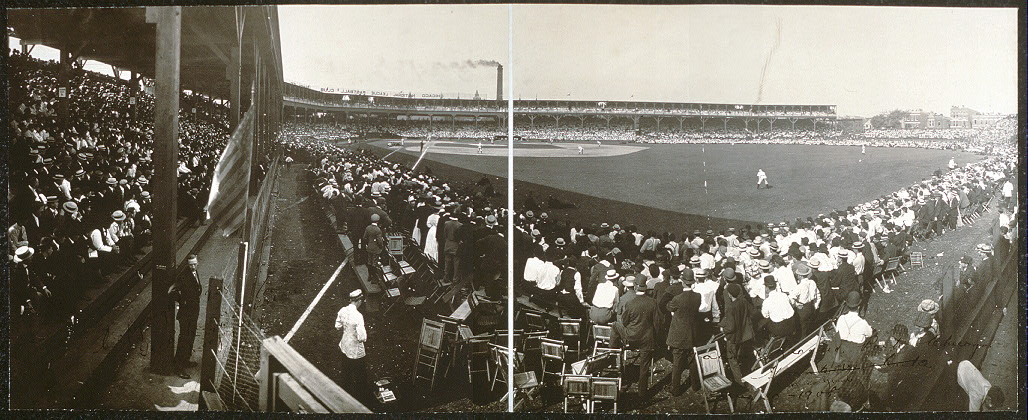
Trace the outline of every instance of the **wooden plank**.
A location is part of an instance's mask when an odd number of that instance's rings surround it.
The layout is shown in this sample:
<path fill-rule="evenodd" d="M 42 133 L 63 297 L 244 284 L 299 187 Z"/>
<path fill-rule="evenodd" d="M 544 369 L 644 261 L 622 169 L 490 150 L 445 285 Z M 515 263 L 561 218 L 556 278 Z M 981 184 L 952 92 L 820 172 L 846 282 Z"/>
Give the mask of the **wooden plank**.
<path fill-rule="evenodd" d="M 322 404 L 288 373 L 275 374 L 276 390 L 277 399 L 283 402 L 292 412 L 313 413 L 329 413 L 328 409 Z M 275 411 L 279 411 L 277 406 Z"/>
<path fill-rule="evenodd" d="M 208 391 L 201 391 L 201 397 L 206 405 L 207 411 L 217 412 L 221 412 L 226 411 L 226 406 L 217 393 Z"/>
<path fill-rule="evenodd" d="M 358 279 L 361 283 L 364 290 L 369 294 L 377 294 L 382 293 L 382 288 L 377 283 L 370 280 L 370 276 L 368 268 L 366 265 L 358 265 L 353 267 Z"/>
<path fill-rule="evenodd" d="M 272 369 L 279 365 L 307 390 L 332 413 L 371 413 L 371 411 L 325 375 L 280 338 L 281 337 L 275 336 L 264 340 L 262 344 L 262 357 L 266 352 L 268 361 L 264 362 L 265 357 L 262 358 L 262 368 Z M 262 383 L 262 391 L 264 387 Z"/>
<path fill-rule="evenodd" d="M 148 22 L 156 22 L 155 93 L 153 151 L 154 175 L 150 183 L 155 187 L 154 195 L 153 251 L 155 268 L 151 294 L 156 311 L 151 321 L 152 331 L 150 368 L 158 372 L 164 372 L 170 367 L 174 350 L 174 321 L 167 291 L 174 280 L 175 271 L 177 188 L 178 147 L 181 37 L 181 7 L 147 7 L 146 12 Z"/>

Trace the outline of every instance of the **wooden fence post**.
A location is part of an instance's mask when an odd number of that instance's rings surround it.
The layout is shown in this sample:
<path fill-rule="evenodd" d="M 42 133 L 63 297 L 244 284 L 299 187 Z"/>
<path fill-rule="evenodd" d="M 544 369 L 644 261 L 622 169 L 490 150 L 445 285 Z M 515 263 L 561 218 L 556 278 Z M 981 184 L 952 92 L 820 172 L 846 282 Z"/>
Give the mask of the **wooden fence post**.
<path fill-rule="evenodd" d="M 214 380 L 216 372 L 216 349 L 220 334 L 222 295 L 223 278 L 211 277 L 208 284 L 208 291 L 207 304 L 205 312 L 205 323 L 200 371 L 200 396 L 199 401 L 201 409 L 206 408 L 204 392 L 215 392 Z"/>

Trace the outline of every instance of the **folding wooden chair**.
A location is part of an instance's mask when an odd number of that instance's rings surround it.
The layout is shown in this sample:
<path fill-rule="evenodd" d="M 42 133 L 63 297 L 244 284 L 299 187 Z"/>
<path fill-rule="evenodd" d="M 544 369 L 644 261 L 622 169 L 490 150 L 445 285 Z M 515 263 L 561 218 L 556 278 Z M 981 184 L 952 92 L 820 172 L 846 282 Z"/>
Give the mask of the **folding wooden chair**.
<path fill-rule="evenodd" d="M 609 347 L 611 342 L 612 327 L 608 325 L 592 325 L 593 344 L 594 348 L 603 346 L 604 347 Z"/>
<path fill-rule="evenodd" d="M 389 254 L 393 256 L 402 258 L 404 254 L 404 239 L 402 235 L 398 234 L 387 234 L 385 240 L 386 238 L 386 248 Z"/>
<path fill-rule="evenodd" d="M 506 385 L 507 381 L 507 373 L 508 359 L 510 352 L 508 348 L 491 343 L 489 344 L 494 368 L 492 375 L 492 381 L 490 391 L 495 390 L 496 383 L 500 382 Z"/>
<path fill-rule="evenodd" d="M 565 413 L 568 413 L 568 402 L 572 399 L 583 403 L 586 413 L 591 413 L 589 401 L 591 393 L 590 389 L 591 375 L 586 375 L 564 374 L 562 377 L 562 385 L 564 393 L 564 399 L 563 404 Z"/>
<path fill-rule="evenodd" d="M 765 345 L 765 346 L 753 349 L 754 357 L 755 355 L 755 361 L 750 370 L 755 370 L 759 368 L 762 368 L 773 359 L 773 355 L 779 352 L 783 349 L 785 341 L 785 337 L 776 337 L 769 340 Z"/>
<path fill-rule="evenodd" d="M 917 267 L 924 267 L 924 256 L 922 252 L 911 252 L 909 258 L 909 265 L 911 268 L 916 266 Z"/>
<path fill-rule="evenodd" d="M 590 382 L 590 392 L 588 412 L 591 413 L 595 412 L 595 406 L 597 402 L 613 402 L 613 409 L 612 413 L 617 413 L 617 407 L 622 379 L 617 378 L 593 377 Z"/>
<path fill-rule="evenodd" d="M 723 393 L 726 395 L 731 412 L 734 413 L 734 405 L 732 397 L 728 390 L 732 383 L 727 377 L 724 364 L 721 356 L 719 343 L 716 342 L 702 346 L 693 348 L 701 384 L 701 389 L 707 413 L 711 414 L 708 398 L 708 393 Z"/>
<path fill-rule="evenodd" d="M 573 352 L 575 356 L 574 361 L 581 359 L 581 325 L 582 321 L 580 319 L 562 318 L 558 320 L 561 328 L 561 333 L 564 344 L 566 345 L 569 352 Z"/>
<path fill-rule="evenodd" d="M 444 325 L 444 329 L 443 333 L 444 337 L 443 342 L 443 353 L 449 360 L 444 368 L 443 375 L 446 376 L 450 368 L 455 362 L 462 347 L 462 341 L 460 335 L 460 331 L 462 324 L 460 320 L 446 316 L 440 315 L 440 322 Z"/>
<path fill-rule="evenodd" d="M 430 386 L 430 390 L 434 388 L 441 355 L 445 328 L 444 324 L 438 321 L 424 319 L 423 321 L 420 340 L 414 373 L 414 382 L 416 383 L 419 378 L 428 381 Z"/>
<path fill-rule="evenodd" d="M 515 403 L 513 409 L 517 410 L 527 401 L 535 401 L 535 395 L 538 391 L 540 383 L 537 379 L 534 371 L 523 372 L 515 373 L 514 378 L 514 388 L 515 394 L 514 399 Z"/>
<path fill-rule="evenodd" d="M 602 370 L 599 374 L 599 376 L 621 378 L 623 374 L 624 356 L 621 349 L 613 348 L 595 347 L 592 356 L 594 357 L 607 354 L 613 359 L 613 363 Z"/>
<path fill-rule="evenodd" d="M 883 289 L 883 291 L 889 291 L 888 286 L 890 279 L 893 284 L 897 284 L 896 279 L 896 272 L 899 268 L 901 257 L 896 257 L 888 258 L 879 276 L 875 278 L 877 285 Z"/>
<path fill-rule="evenodd" d="M 536 312 L 526 310 L 522 312 L 525 324 L 524 327 L 526 330 L 531 332 L 548 330 L 548 326 L 545 318 L 543 315 Z"/>
<path fill-rule="evenodd" d="M 565 358 L 567 347 L 561 341 L 547 338 L 542 338 L 540 341 L 541 348 L 542 382 L 546 382 L 547 375 L 554 375 L 559 376 L 565 372 L 567 364 Z M 554 363 L 559 363 L 561 367 L 560 373 L 550 372 L 547 368 L 547 366 Z"/>
<path fill-rule="evenodd" d="M 484 375 L 484 383 L 490 383 L 492 379 L 489 367 L 491 356 L 491 350 L 488 339 L 477 338 L 473 338 L 467 341 L 470 349 L 470 354 L 468 360 L 468 367 L 469 381 L 474 387 L 477 382 L 475 377 Z"/>

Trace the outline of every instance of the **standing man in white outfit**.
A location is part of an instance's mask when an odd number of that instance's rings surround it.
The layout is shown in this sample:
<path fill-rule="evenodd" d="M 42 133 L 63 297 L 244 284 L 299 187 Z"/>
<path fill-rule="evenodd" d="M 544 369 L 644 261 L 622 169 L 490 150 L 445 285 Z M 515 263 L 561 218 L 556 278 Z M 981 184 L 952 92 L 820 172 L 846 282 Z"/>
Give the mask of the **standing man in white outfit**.
<path fill-rule="evenodd" d="M 342 331 L 342 337 L 339 343 L 339 347 L 343 354 L 341 366 L 343 382 L 342 387 L 354 397 L 366 405 L 370 394 L 367 376 L 367 367 L 364 359 L 365 355 L 364 343 L 367 339 L 367 333 L 363 316 L 358 309 L 364 302 L 362 290 L 358 288 L 349 293 L 349 304 L 339 310 L 335 323 L 335 328 Z"/>
<path fill-rule="evenodd" d="M 763 184 L 764 188 L 768 188 L 768 182 L 766 173 L 761 169 L 758 169 L 757 176 L 757 188 L 760 189 L 762 184 Z"/>

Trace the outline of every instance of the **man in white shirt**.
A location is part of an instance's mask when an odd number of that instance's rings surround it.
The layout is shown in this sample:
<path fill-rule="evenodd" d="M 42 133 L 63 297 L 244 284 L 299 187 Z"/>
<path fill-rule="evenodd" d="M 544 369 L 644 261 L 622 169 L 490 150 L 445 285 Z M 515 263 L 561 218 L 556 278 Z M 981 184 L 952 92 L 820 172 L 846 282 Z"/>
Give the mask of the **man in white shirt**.
<path fill-rule="evenodd" d="M 342 336 L 338 346 L 343 354 L 342 362 L 343 386 L 354 398 L 366 403 L 370 391 L 367 381 L 367 367 L 364 358 L 366 354 L 364 344 L 368 338 L 363 316 L 357 308 L 365 301 L 361 289 L 355 289 L 349 295 L 350 303 L 339 310 L 335 323 L 335 329 L 342 331 Z"/>
<path fill-rule="evenodd" d="M 526 261 L 523 277 L 524 280 L 534 286 L 535 286 L 544 275 L 543 271 L 545 264 L 540 255 L 542 252 L 538 252 Z"/>
<path fill-rule="evenodd" d="M 708 337 L 710 331 L 711 323 L 717 323 L 720 319 L 720 314 L 715 296 L 719 286 L 718 281 L 706 270 L 701 269 L 694 272 L 694 277 L 696 282 L 693 286 L 693 291 L 700 294 L 701 300 L 699 310 L 701 322 L 701 337 Z"/>
<path fill-rule="evenodd" d="M 596 287 L 590 307 L 590 320 L 595 324 L 604 325 L 610 322 L 613 314 L 613 308 L 617 300 L 619 292 L 618 287 L 613 283 L 619 279 L 617 271 L 613 269 L 608 269 L 603 279 Z"/>
<path fill-rule="evenodd" d="M 864 342 L 873 335 L 873 329 L 864 319 L 860 317 L 858 309 L 862 300 L 859 291 L 850 291 L 846 298 L 845 304 L 847 308 L 847 312 L 839 317 L 835 325 L 840 339 L 837 344 L 835 363 L 844 366 L 855 366 L 861 355 L 861 348 Z"/>
<path fill-rule="evenodd" d="M 785 294 L 791 294 L 796 287 L 797 281 L 789 264 L 787 263 L 780 265 L 776 263 L 776 268 L 770 273 L 777 281 L 779 291 Z"/>
<path fill-rule="evenodd" d="M 796 275 L 800 278 L 798 283 L 789 296 L 796 310 L 799 319 L 801 336 L 805 336 L 814 329 L 817 319 L 817 309 L 819 308 L 821 297 L 819 290 L 815 282 L 811 277 L 813 269 L 805 264 L 802 264 L 797 267 Z"/>
<path fill-rule="evenodd" d="M 767 326 L 769 334 L 773 337 L 785 337 L 788 344 L 795 331 L 795 311 L 791 304 L 789 297 L 777 289 L 777 282 L 773 276 L 769 275 L 764 277 L 764 285 L 767 292 L 767 296 L 764 300 L 761 307 L 761 314 L 771 322 Z"/>

